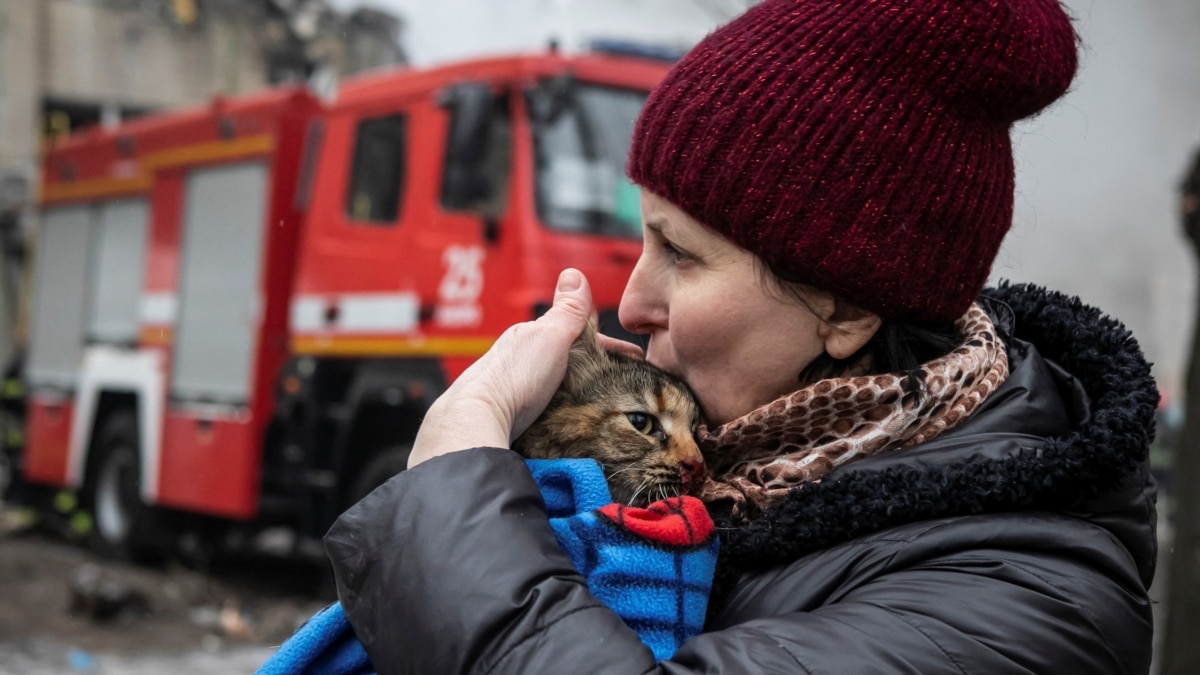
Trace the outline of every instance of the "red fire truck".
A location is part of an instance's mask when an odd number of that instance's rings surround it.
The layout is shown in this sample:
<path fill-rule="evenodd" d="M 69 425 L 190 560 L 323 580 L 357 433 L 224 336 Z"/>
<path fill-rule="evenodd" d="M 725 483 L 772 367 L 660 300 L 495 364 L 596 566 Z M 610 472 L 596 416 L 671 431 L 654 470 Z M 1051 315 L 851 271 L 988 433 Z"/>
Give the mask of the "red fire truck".
<path fill-rule="evenodd" d="M 480 60 L 426 70 L 402 70 L 363 77 L 342 86 L 333 103 L 287 88 L 135 120 L 116 128 L 83 132 L 58 144 L 45 156 L 25 381 L 28 399 L 21 471 L 27 483 L 75 491 L 94 519 L 92 541 L 101 552 L 128 555 L 155 549 L 181 520 L 202 518 L 210 524 L 289 525 L 304 537 L 320 536 L 340 511 L 405 466 L 409 446 L 427 405 L 508 326 L 546 310 L 558 271 L 572 265 L 589 275 L 606 332 L 617 332 L 615 305 L 640 250 L 637 191 L 622 176 L 635 116 L 668 65 L 651 59 L 600 53 L 572 56 L 549 53 Z"/>

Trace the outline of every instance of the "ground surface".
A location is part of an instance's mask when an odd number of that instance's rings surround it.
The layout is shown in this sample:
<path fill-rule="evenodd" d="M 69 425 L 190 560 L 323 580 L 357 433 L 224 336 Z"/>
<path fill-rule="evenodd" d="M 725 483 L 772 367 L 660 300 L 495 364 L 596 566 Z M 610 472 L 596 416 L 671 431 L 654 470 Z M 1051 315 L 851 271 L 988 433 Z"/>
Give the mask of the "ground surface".
<path fill-rule="evenodd" d="M 264 555 L 229 557 L 214 561 L 206 574 L 173 562 L 153 568 L 102 560 L 57 534 L 18 522 L 11 511 L 0 510 L 0 675 L 47 675 L 60 673 L 208 675 L 214 673 L 252 673 L 300 623 L 334 598 L 325 568 L 313 562 L 300 563 Z M 110 610 L 114 616 L 98 618 Z"/>

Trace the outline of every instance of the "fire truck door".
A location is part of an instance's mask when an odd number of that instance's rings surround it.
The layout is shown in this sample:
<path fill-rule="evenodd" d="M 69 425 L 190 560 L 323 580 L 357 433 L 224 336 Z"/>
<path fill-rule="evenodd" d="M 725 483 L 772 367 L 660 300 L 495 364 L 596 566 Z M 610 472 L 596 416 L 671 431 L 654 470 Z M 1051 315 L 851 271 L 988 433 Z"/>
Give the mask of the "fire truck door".
<path fill-rule="evenodd" d="M 391 110 L 341 116 L 330 120 L 324 145 L 331 159 L 320 166 L 306 233 L 306 251 L 290 318 L 294 349 L 299 353 L 391 355 L 399 336 L 407 336 L 417 327 L 419 302 L 413 287 L 414 272 L 406 260 L 414 230 L 415 211 L 421 200 L 412 198 L 414 174 L 410 169 L 412 144 L 423 140 L 412 135 L 411 109 L 397 105 Z"/>
<path fill-rule="evenodd" d="M 261 301 L 259 284 L 267 178 L 267 168 L 260 161 L 193 170 L 186 178 L 180 282 L 180 312 L 175 347 L 171 393 L 173 398 L 237 404 L 247 403 L 251 390 L 252 362 L 260 320 Z"/>

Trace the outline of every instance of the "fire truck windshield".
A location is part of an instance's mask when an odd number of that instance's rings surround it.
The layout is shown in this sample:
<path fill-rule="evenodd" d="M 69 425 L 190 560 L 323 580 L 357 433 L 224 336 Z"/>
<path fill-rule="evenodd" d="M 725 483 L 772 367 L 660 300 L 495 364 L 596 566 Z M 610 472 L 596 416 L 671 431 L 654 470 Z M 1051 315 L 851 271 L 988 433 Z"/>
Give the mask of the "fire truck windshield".
<path fill-rule="evenodd" d="M 614 88 L 572 81 L 563 89 L 555 93 L 559 98 L 553 114 L 534 117 L 536 164 L 536 199 L 539 216 L 545 226 L 556 231 L 627 238 L 641 238 L 639 192 L 623 174 L 635 121 L 646 99 L 646 92 Z"/>

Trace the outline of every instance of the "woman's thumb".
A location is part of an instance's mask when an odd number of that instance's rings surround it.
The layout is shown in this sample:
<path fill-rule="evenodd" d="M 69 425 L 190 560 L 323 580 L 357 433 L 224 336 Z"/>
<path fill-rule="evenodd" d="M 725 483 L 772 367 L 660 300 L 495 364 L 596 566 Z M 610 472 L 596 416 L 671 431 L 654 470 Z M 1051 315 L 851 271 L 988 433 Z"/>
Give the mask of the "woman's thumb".
<path fill-rule="evenodd" d="M 575 334 L 581 331 L 592 311 L 592 300 L 589 286 L 586 279 L 581 272 L 572 268 L 567 268 L 560 273 L 555 292 L 552 311 L 559 312 L 566 312 L 573 319 L 578 321 L 578 330 Z"/>

